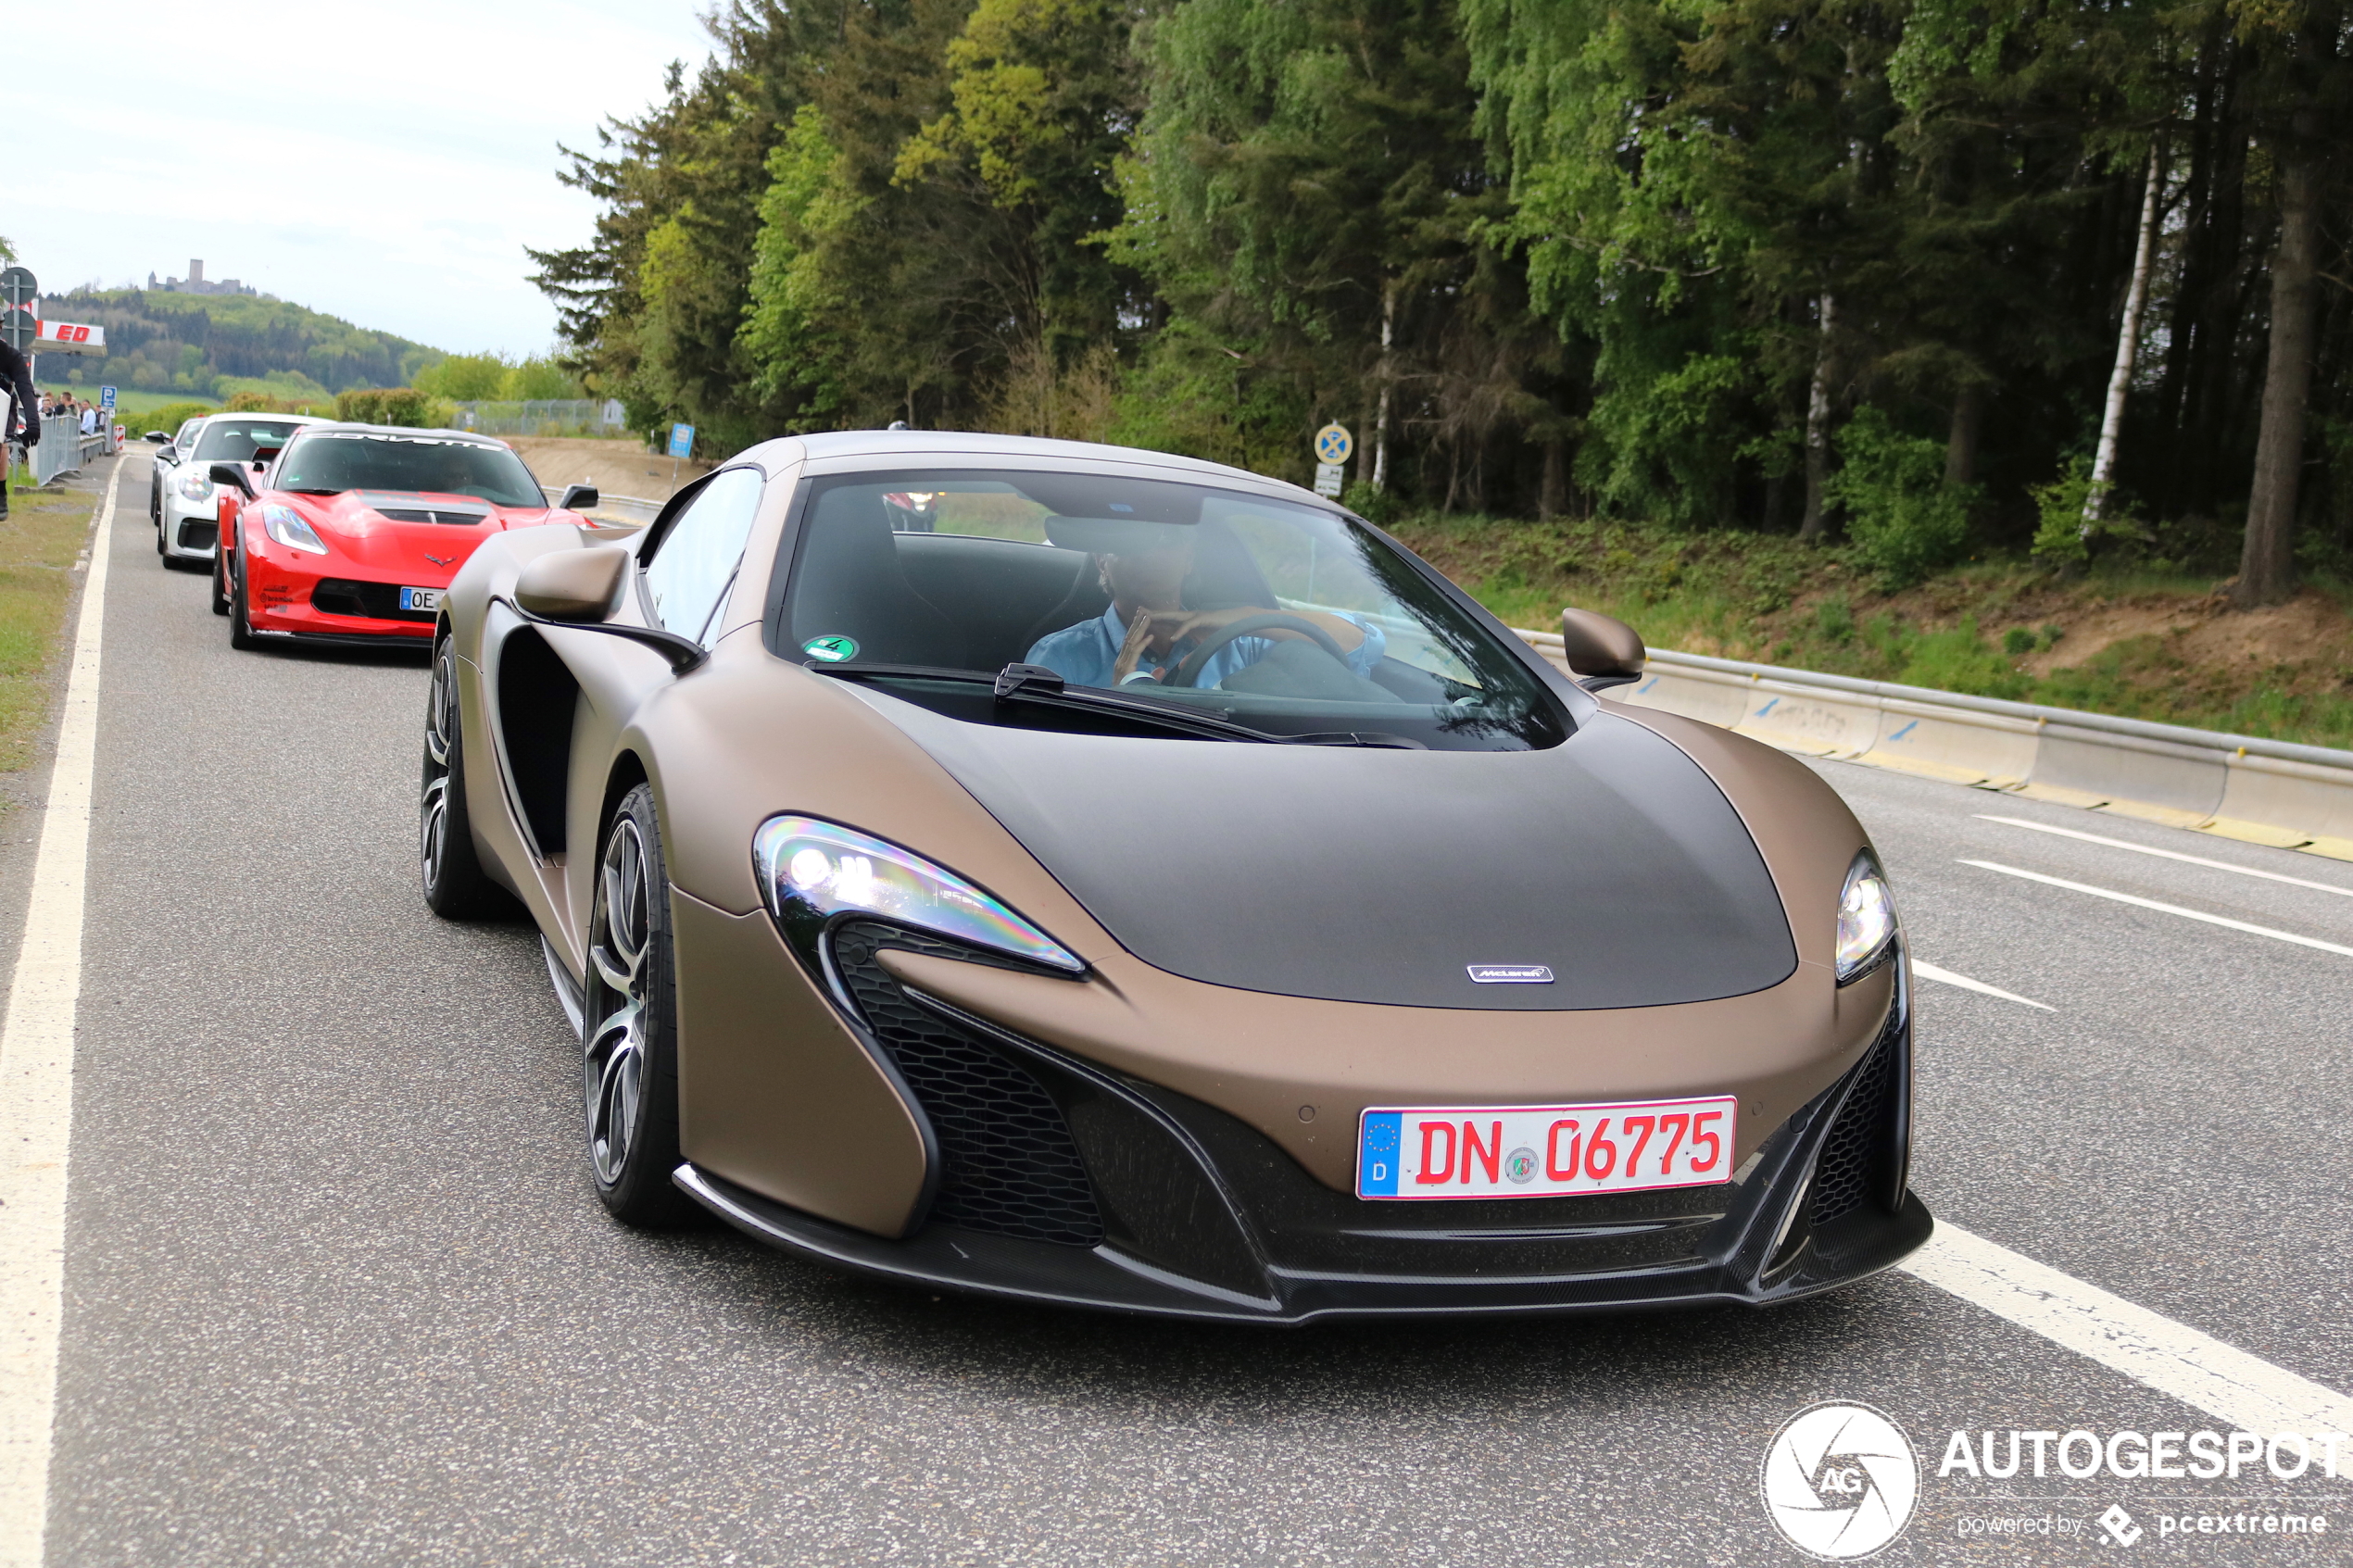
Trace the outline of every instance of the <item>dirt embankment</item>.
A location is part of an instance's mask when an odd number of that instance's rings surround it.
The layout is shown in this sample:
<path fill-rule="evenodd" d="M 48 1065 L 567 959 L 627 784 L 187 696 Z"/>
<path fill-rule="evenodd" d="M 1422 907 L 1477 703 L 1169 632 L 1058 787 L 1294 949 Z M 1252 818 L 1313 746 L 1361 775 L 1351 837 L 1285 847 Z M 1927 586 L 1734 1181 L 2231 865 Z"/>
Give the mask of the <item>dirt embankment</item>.
<path fill-rule="evenodd" d="M 517 436 L 507 439 L 543 483 L 558 489 L 577 482 L 596 485 L 605 496 L 630 496 L 654 501 L 665 500 L 677 489 L 711 470 L 712 463 L 673 459 L 648 451 L 641 443 L 631 439 L 601 439 Z"/>

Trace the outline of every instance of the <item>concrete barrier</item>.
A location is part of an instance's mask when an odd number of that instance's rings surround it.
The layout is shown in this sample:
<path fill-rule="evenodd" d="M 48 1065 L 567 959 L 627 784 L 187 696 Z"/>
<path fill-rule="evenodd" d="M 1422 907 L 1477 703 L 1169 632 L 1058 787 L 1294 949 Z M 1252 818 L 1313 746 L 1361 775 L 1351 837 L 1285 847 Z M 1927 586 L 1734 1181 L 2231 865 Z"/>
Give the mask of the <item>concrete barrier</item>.
<path fill-rule="evenodd" d="M 1605 693 L 1608 699 L 1665 709 L 1743 733 L 1789 751 L 1881 767 L 2062 804 L 2120 814 L 2353 861 L 2353 752 L 1655 649 L 1642 681 Z M 1523 631 L 1518 633 L 1558 668 L 1567 669 L 1558 634 Z"/>

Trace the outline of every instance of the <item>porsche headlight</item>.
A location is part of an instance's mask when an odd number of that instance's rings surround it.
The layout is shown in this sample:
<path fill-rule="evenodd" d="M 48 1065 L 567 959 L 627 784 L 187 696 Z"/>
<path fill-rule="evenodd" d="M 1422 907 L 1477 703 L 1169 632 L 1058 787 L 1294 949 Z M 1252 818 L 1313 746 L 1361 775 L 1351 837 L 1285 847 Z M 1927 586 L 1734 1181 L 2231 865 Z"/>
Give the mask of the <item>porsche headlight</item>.
<path fill-rule="evenodd" d="M 310 524 L 290 507 L 272 503 L 262 509 L 265 531 L 271 539 L 290 548 L 323 556 L 328 553 L 325 546 Z"/>
<path fill-rule="evenodd" d="M 1894 951 L 1899 923 L 1891 891 L 1883 872 L 1869 852 L 1857 856 L 1847 875 L 1838 911 L 1835 966 L 1837 985 L 1845 985 L 1876 970 Z"/>
<path fill-rule="evenodd" d="M 213 495 L 213 486 L 207 473 L 192 470 L 176 480 L 176 488 L 181 495 L 191 501 L 202 502 Z"/>
<path fill-rule="evenodd" d="M 958 941 L 1075 973 L 1084 972 L 1084 963 L 1007 907 L 958 877 L 889 843 L 815 819 L 788 815 L 769 819 L 756 833 L 753 849 L 762 894 L 772 914 L 792 933 L 795 926 L 808 929 L 843 911 L 861 911 Z"/>

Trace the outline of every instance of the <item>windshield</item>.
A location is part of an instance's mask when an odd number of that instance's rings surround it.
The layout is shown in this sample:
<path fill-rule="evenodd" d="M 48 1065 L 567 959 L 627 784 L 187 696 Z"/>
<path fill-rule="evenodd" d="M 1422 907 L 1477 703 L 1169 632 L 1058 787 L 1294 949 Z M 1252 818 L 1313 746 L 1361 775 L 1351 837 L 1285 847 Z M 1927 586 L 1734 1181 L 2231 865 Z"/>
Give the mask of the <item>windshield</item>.
<path fill-rule="evenodd" d="M 241 461 L 252 459 L 258 450 L 282 448 L 298 426 L 283 420 L 253 420 L 232 417 L 213 417 L 201 431 L 194 456 L 200 460 Z"/>
<path fill-rule="evenodd" d="M 1318 735 L 1453 749 L 1518 749 L 1556 744 L 1565 732 L 1557 705 L 1520 659 L 1459 608 L 1403 553 L 1354 521 L 1320 508 L 1193 484 L 1100 474 L 926 471 L 853 475 L 814 482 L 800 533 L 777 651 L 786 657 L 851 669 L 862 663 L 926 666 L 992 675 L 1014 663 L 1052 671 L 1075 692 L 1105 691 L 1280 735 Z M 887 677 L 896 694 L 988 722 L 1037 722 L 1020 702 L 984 708 L 917 677 Z"/>
<path fill-rule="evenodd" d="M 521 459 L 510 448 L 432 437 L 322 432 L 309 435 L 286 450 L 274 483 L 280 490 L 326 492 L 362 490 L 470 495 L 501 507 L 543 508 L 548 504 Z"/>

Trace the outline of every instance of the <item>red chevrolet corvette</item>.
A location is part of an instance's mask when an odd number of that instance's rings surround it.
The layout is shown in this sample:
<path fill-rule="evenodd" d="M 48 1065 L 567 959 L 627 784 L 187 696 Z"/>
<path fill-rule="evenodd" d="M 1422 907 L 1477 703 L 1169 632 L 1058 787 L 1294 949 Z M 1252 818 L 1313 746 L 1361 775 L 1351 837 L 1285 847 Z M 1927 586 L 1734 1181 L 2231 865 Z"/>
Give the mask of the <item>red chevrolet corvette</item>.
<path fill-rule="evenodd" d="M 320 423 L 301 428 L 282 450 L 252 464 L 216 463 L 210 476 L 223 492 L 213 608 L 230 618 L 232 645 L 243 648 L 265 639 L 333 643 L 429 642 L 442 592 L 480 543 L 495 531 L 558 522 L 594 526 L 573 509 L 598 503 L 594 488 L 574 484 L 553 508 L 521 458 L 501 441 L 452 431 Z"/>

